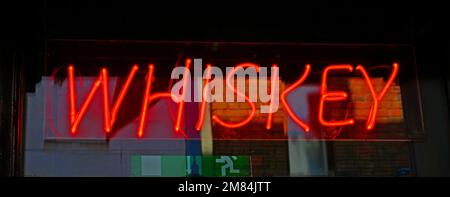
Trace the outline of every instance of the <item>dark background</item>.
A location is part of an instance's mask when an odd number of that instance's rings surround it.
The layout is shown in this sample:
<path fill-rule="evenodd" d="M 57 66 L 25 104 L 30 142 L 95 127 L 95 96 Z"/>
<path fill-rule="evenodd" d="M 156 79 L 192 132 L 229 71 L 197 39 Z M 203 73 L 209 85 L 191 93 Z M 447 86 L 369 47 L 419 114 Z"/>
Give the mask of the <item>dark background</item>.
<path fill-rule="evenodd" d="M 23 99 L 26 92 L 32 92 L 35 84 L 40 80 L 44 70 L 44 52 L 46 40 L 52 38 L 81 39 L 108 39 L 206 41 L 281 42 L 327 43 L 407 44 L 415 48 L 425 125 L 427 141 L 415 144 L 417 176 L 450 176 L 449 117 L 449 99 L 448 95 L 449 75 L 449 38 L 448 23 L 449 13 L 445 6 L 428 2 L 424 4 L 408 2 L 396 3 L 366 3 L 362 5 L 341 2 L 332 4 L 318 1 L 315 5 L 303 4 L 285 4 L 269 2 L 258 2 L 244 3 L 240 2 L 192 3 L 168 2 L 164 5 L 155 2 L 123 1 L 19 1 L 12 4 L 4 3 L 0 6 L 0 67 L 1 71 L 0 108 L 0 176 L 22 176 L 22 135 Z"/>

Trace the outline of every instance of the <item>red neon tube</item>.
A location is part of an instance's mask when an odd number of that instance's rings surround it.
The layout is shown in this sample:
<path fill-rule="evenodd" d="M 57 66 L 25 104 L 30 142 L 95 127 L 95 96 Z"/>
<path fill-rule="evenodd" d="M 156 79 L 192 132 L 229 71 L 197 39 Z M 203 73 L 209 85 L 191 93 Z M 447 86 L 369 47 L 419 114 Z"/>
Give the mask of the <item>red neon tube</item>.
<path fill-rule="evenodd" d="M 300 78 L 299 80 L 298 80 L 293 84 L 284 90 L 281 95 L 281 101 L 284 107 L 284 108 L 288 114 L 294 121 L 296 123 L 306 131 L 304 132 L 309 132 L 310 130 L 309 126 L 301 120 L 298 117 L 293 111 L 291 107 L 289 105 L 286 99 L 287 94 L 289 93 L 298 87 L 305 81 L 311 70 L 311 67 L 308 63 L 305 67 L 303 74 Z"/>
<path fill-rule="evenodd" d="M 275 100 L 276 99 L 274 93 L 273 93 L 275 88 L 279 88 L 280 87 L 276 87 L 274 86 L 276 85 L 271 83 L 271 99 L 269 108 L 270 110 L 266 124 L 266 129 L 269 130 L 272 128 L 272 120 L 273 114 L 272 110 L 273 106 L 273 100 Z M 275 64 L 271 67 L 277 67 L 277 65 Z M 275 79 L 274 80 L 280 80 L 277 78 Z M 275 75 L 275 77 L 279 76 L 277 75 L 279 74 Z M 273 79 L 271 79 L 272 82 Z"/>
<path fill-rule="evenodd" d="M 122 88 L 117 99 L 117 101 L 115 101 L 113 108 L 112 106 L 111 117 L 111 127 L 113 126 L 117 116 L 117 113 L 121 105 L 126 94 L 133 79 L 135 75 L 139 68 L 138 69 L 138 65 L 134 65 L 131 70 L 127 78 L 126 82 Z"/>
<path fill-rule="evenodd" d="M 343 120 L 339 121 L 328 121 L 323 118 L 324 104 L 325 101 L 341 101 L 347 99 L 348 96 L 347 93 L 341 91 L 337 91 L 327 92 L 327 81 L 328 73 L 333 70 L 346 70 L 352 73 L 353 69 L 354 68 L 350 65 L 332 65 L 327 67 L 326 67 L 323 72 L 322 78 L 321 91 L 321 101 L 320 99 L 318 118 L 320 123 L 325 126 L 342 126 L 354 124 L 354 120 L 352 119 Z"/>
<path fill-rule="evenodd" d="M 147 76 L 146 87 L 144 94 L 144 98 L 141 112 L 141 116 L 138 129 L 138 137 L 142 137 L 144 132 L 144 127 L 146 116 L 147 109 L 148 107 L 149 98 L 151 90 L 151 83 L 152 85 L 154 67 L 153 64 L 149 64 L 148 67 L 149 71 Z"/>
<path fill-rule="evenodd" d="M 354 120 L 352 119 L 343 120 L 339 121 L 328 121 L 323 118 L 324 106 L 324 102 L 329 101 L 339 101 L 346 100 L 348 96 L 346 93 L 342 92 L 330 92 L 322 95 L 321 98 L 319 106 L 319 121 L 322 125 L 327 126 L 335 126 L 333 127 L 340 126 L 344 126 L 354 124 Z"/>
<path fill-rule="evenodd" d="M 76 116 L 73 123 L 71 127 L 71 133 L 74 134 L 75 134 L 78 128 L 78 126 L 81 120 L 84 115 L 89 104 L 90 104 L 95 93 L 99 87 L 101 83 L 101 77 L 95 81 L 92 86 L 90 90 L 86 99 L 82 105 L 81 109 L 80 110 Z"/>
<path fill-rule="evenodd" d="M 69 91 L 69 95 L 70 109 L 69 114 L 70 112 L 70 124 L 74 124 L 73 123 L 75 119 L 76 113 L 75 101 L 76 102 L 75 97 L 74 72 L 74 67 L 73 65 L 69 65 L 68 69 L 68 73 Z"/>
<path fill-rule="evenodd" d="M 153 102 L 151 101 L 164 98 L 171 98 L 172 100 L 172 101 L 180 99 L 181 98 L 177 98 L 174 94 L 173 96 L 171 93 L 166 92 L 164 93 L 156 93 L 152 94 L 149 98 L 149 102 Z M 183 135 L 184 138 L 188 138 L 187 134 L 182 130 L 180 130 L 182 135 Z M 171 117 L 172 119 L 174 118 L 172 117 Z"/>
<path fill-rule="evenodd" d="M 181 128 L 182 116 L 184 112 L 185 98 L 186 92 L 186 88 L 188 84 L 188 81 L 186 76 L 189 75 L 189 70 L 191 62 L 191 59 L 187 59 L 186 62 L 186 66 L 184 74 L 183 83 L 182 97 L 179 104 L 178 112 L 176 121 L 175 130 L 176 132 L 180 131 Z"/>
<path fill-rule="evenodd" d="M 104 128 L 107 133 L 111 131 L 111 126 L 110 122 L 111 118 L 110 109 L 109 99 L 109 95 L 108 88 L 109 90 L 108 83 L 108 73 L 106 68 L 104 68 L 101 70 L 101 74 L 103 94 L 104 113 Z"/>
<path fill-rule="evenodd" d="M 197 131 L 200 131 L 204 123 L 204 121 L 206 110 L 207 101 L 208 95 L 209 79 L 205 79 L 205 85 L 203 90 L 201 107 L 200 110 L 199 117 L 195 127 Z M 211 65 L 209 64 L 207 64 L 207 72 L 206 77 L 212 77 L 211 74 Z"/>
<path fill-rule="evenodd" d="M 381 92 L 378 96 L 378 100 L 382 100 L 382 99 L 386 93 L 388 89 L 398 74 L 399 68 L 399 67 L 398 63 L 394 63 L 393 65 L 393 69 L 390 77 L 388 80 L 388 81 L 385 86 Z"/>
<path fill-rule="evenodd" d="M 395 78 L 397 76 L 399 67 L 397 63 L 394 63 L 393 66 L 392 72 L 387 82 L 378 96 L 376 94 L 373 85 L 367 72 L 362 65 L 358 65 L 355 70 L 359 70 L 362 74 L 368 86 L 371 93 L 373 99 L 373 103 L 369 112 L 368 120 L 366 124 L 366 129 L 368 130 L 372 130 L 375 126 L 376 118 L 378 110 L 379 103 L 383 100 L 382 99 Z"/>
<path fill-rule="evenodd" d="M 219 124 L 225 127 L 230 128 L 236 128 L 241 127 L 249 123 L 254 116 L 256 110 L 255 107 L 254 103 L 250 101 L 250 100 L 245 94 L 240 92 L 234 88 L 234 84 L 229 83 L 231 79 L 237 70 L 243 68 L 248 67 L 252 67 L 256 68 L 257 72 L 259 72 L 259 66 L 255 64 L 251 63 L 242 63 L 233 68 L 228 74 L 226 79 L 227 87 L 233 90 L 237 95 L 238 96 L 243 97 L 250 106 L 251 107 L 251 111 L 248 117 L 240 122 L 234 123 L 228 123 L 220 119 L 217 115 L 213 115 L 212 117 L 213 121 L 215 121 Z"/>

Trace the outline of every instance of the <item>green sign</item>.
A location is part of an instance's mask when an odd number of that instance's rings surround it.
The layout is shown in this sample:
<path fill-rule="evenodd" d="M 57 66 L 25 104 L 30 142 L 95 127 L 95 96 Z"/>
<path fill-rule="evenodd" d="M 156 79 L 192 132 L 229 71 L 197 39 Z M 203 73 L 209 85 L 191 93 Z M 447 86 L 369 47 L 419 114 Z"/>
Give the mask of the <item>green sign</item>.
<path fill-rule="evenodd" d="M 248 156 L 169 156 L 147 155 L 136 155 L 131 157 L 131 176 L 150 176 L 174 177 L 195 176 L 218 177 L 228 177 L 247 176 L 251 176 L 250 157 Z"/>
<path fill-rule="evenodd" d="M 182 177 L 187 175 L 186 168 L 186 156 L 168 156 L 146 155 L 137 155 L 131 157 L 131 176 L 147 176 L 178 177 Z"/>
<path fill-rule="evenodd" d="M 232 177 L 247 176 L 251 176 L 251 171 L 250 156 L 203 156 L 202 159 L 203 168 L 203 172 L 202 176 L 215 177 Z"/>

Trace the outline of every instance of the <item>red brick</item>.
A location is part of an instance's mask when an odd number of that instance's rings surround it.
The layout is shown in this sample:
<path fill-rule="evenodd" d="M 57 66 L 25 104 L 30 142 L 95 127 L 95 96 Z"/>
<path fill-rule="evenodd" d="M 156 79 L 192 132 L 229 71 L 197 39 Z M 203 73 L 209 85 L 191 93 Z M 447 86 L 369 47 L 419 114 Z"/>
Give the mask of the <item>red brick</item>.
<path fill-rule="evenodd" d="M 358 109 L 370 109 L 370 108 L 372 104 L 372 102 L 353 102 L 353 108 Z"/>
<path fill-rule="evenodd" d="M 390 110 L 385 109 L 381 109 L 380 111 L 379 109 L 377 115 L 383 117 L 389 117 L 390 115 Z"/>
<path fill-rule="evenodd" d="M 366 119 L 369 113 L 369 112 L 368 108 L 367 110 L 354 110 L 353 114 L 355 119 L 359 119 L 358 120 L 362 119 Z"/>
<path fill-rule="evenodd" d="M 376 121 L 376 123 L 380 123 L 383 124 L 392 122 L 393 121 L 389 119 L 392 119 L 388 117 L 377 116 Z"/>
<path fill-rule="evenodd" d="M 399 109 L 393 109 L 391 112 L 391 114 L 392 116 L 403 117 L 403 110 Z"/>

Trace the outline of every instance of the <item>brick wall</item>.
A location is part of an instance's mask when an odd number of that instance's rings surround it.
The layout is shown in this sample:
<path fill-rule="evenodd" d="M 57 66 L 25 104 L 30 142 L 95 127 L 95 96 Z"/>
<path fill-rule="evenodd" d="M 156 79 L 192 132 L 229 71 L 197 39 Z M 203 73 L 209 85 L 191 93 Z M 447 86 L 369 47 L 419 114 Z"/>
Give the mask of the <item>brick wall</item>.
<path fill-rule="evenodd" d="M 265 128 L 267 114 L 261 114 L 257 112 L 254 119 L 247 126 L 236 129 L 228 129 L 213 123 L 214 147 L 213 155 L 252 155 L 252 176 L 289 176 L 289 153 L 287 137 L 284 132 L 286 127 L 286 116 L 281 107 L 274 115 L 273 129 L 269 132 Z M 406 133 L 403 116 L 400 88 L 397 84 L 393 84 L 380 104 L 378 116 L 376 120 L 376 129 L 369 133 L 363 132 L 367 119 L 372 99 L 366 83 L 363 78 L 329 78 L 329 91 L 348 91 L 350 96 L 348 102 L 327 102 L 326 119 L 343 119 L 353 117 L 356 122 L 355 126 L 343 129 L 336 138 L 358 138 L 371 137 L 375 138 L 392 137 L 404 137 Z M 414 172 L 411 162 L 408 142 L 347 142 L 337 141 L 329 143 L 330 147 L 329 156 L 331 160 L 330 170 L 337 176 L 395 176 L 400 169 L 410 169 Z M 249 107 L 247 103 L 225 103 L 217 102 L 211 104 L 211 112 L 228 121 L 239 121 L 245 118 L 249 112 Z M 376 92 L 380 92 L 385 83 L 382 78 L 374 78 L 373 81 Z M 339 129 L 321 127 L 322 130 Z M 255 103 L 258 110 L 262 103 Z M 248 140 L 253 138 L 266 140 Z M 281 88 L 284 89 L 284 83 Z"/>
<path fill-rule="evenodd" d="M 345 91 L 349 93 L 349 99 L 345 102 L 327 102 L 325 114 L 326 118 L 330 120 L 334 119 L 338 120 L 350 118 L 355 119 L 355 125 L 343 127 L 337 138 L 366 139 L 384 139 L 403 138 L 407 137 L 406 127 L 404 123 L 400 86 L 395 83 L 392 84 L 379 104 L 375 128 L 367 133 L 365 128 L 370 110 L 373 100 L 366 82 L 361 77 L 341 78 L 335 78 L 329 79 L 329 91 Z M 384 78 L 372 78 L 372 83 L 377 94 L 381 91 L 385 84 Z"/>
<path fill-rule="evenodd" d="M 261 102 L 259 98 L 254 103 L 256 109 L 254 118 L 250 122 L 250 123 L 240 128 L 235 129 L 231 129 L 223 127 L 214 122 L 212 122 L 214 139 L 227 139 L 225 140 L 236 139 L 243 140 L 248 139 L 252 140 L 259 139 L 286 139 L 285 131 L 286 123 L 286 115 L 284 112 L 283 107 L 280 103 L 278 110 L 273 114 L 272 125 L 272 130 L 266 130 L 266 123 L 268 115 L 267 113 L 260 113 L 261 105 L 268 106 L 270 102 Z M 213 102 L 211 105 L 211 114 L 219 116 L 223 121 L 236 122 L 241 121 L 250 115 L 250 105 L 246 102 Z M 258 83 L 258 81 L 254 79 L 247 79 L 245 85 L 245 94 L 249 96 L 249 83 L 253 82 Z M 284 90 L 284 83 L 280 83 L 280 92 Z M 267 81 L 267 89 L 270 90 L 270 78 Z M 225 86 L 223 89 L 225 95 Z M 235 101 L 237 97 L 235 93 Z"/>
<path fill-rule="evenodd" d="M 407 142 L 388 142 L 373 141 L 369 142 L 332 142 L 332 162 L 333 170 L 336 176 L 396 176 L 400 169 L 411 169 L 413 176 L 414 170 L 411 162 L 409 146 Z M 354 137 L 382 139 L 385 138 L 401 138 L 406 136 L 406 129 L 404 123 L 401 96 L 401 91 L 399 85 L 394 83 L 389 89 L 379 105 L 379 109 L 376 120 L 376 128 L 370 132 L 362 132 L 367 121 L 368 115 L 372 102 L 370 91 L 365 81 L 359 77 L 348 78 L 344 81 L 341 79 L 334 79 L 334 88 L 339 89 L 343 88 L 349 92 L 350 110 L 349 116 L 355 119 L 356 127 L 347 127 L 347 133 L 342 133 L 342 136 L 347 137 L 351 135 Z M 382 78 L 372 78 L 372 82 L 377 93 L 379 93 L 386 83 Z"/>
<path fill-rule="evenodd" d="M 287 137 L 285 134 L 285 127 L 286 117 L 281 105 L 276 113 L 273 114 L 272 130 L 266 130 L 266 122 L 268 114 L 264 114 L 260 113 L 260 109 L 261 105 L 267 105 L 270 103 L 263 103 L 259 101 L 254 103 L 256 107 L 256 112 L 255 116 L 250 123 L 243 127 L 235 129 L 231 129 L 225 128 L 213 122 L 213 138 L 215 139 L 213 143 L 213 155 L 247 155 L 251 156 L 252 176 L 289 176 L 289 158 Z M 221 102 L 215 102 L 211 104 L 211 112 L 226 121 L 236 122 L 245 119 L 250 112 L 250 106 L 245 102 L 235 102 L 231 103 Z M 249 84 L 252 79 L 246 81 L 246 95 L 249 95 Z M 267 79 L 267 86 L 270 91 L 270 79 Z M 284 88 L 283 82 L 280 86 L 280 93 Z"/>
<path fill-rule="evenodd" d="M 378 112 L 376 122 L 380 124 L 399 123 L 403 123 L 403 115 L 402 104 L 401 99 L 400 88 L 398 84 L 393 84 L 388 90 L 382 100 L 378 108 Z M 366 82 L 361 78 L 349 78 L 348 81 L 353 108 L 353 116 L 356 121 L 366 121 L 371 105 L 373 101 L 370 91 Z M 372 78 L 372 82 L 376 93 L 379 93 L 385 85 L 385 81 L 381 78 Z"/>
<path fill-rule="evenodd" d="M 400 170 L 404 168 L 412 170 L 412 174 L 410 176 L 414 175 L 414 170 L 411 161 L 408 142 L 332 142 L 333 152 L 333 169 L 336 176 L 397 176 Z"/>

